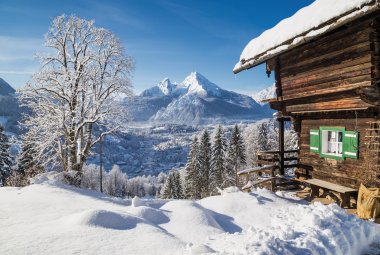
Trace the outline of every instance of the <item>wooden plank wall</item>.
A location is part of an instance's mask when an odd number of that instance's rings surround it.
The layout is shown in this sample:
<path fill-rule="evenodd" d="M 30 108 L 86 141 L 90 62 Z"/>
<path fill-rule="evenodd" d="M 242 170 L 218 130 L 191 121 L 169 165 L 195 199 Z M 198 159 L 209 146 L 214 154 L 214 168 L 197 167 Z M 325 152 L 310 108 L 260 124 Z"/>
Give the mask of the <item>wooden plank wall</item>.
<path fill-rule="evenodd" d="M 347 93 L 343 97 L 341 93 L 334 94 L 332 89 L 331 95 L 324 95 L 323 98 L 315 98 L 301 99 L 285 102 L 286 112 L 318 111 L 323 110 L 355 108 L 367 108 L 369 105 L 360 100 L 359 96 L 354 93 L 354 88 L 362 86 L 372 86 L 373 82 L 374 74 L 377 70 L 373 68 L 374 61 L 378 61 L 378 56 L 375 60 L 373 43 L 377 38 L 377 33 L 373 23 L 375 17 L 369 17 L 365 19 L 350 25 L 342 27 L 325 35 L 318 39 L 289 51 L 281 55 L 278 60 L 280 66 L 279 70 L 280 74 L 283 96 L 297 95 L 297 93 L 311 92 L 316 95 L 323 89 L 330 89 L 348 87 L 352 90 L 351 94 Z"/>
<path fill-rule="evenodd" d="M 354 112 L 345 115 L 343 114 L 330 115 L 325 119 L 317 118 L 316 116 L 308 118 L 303 118 L 301 122 L 300 139 L 299 143 L 300 149 L 299 158 L 299 162 L 304 165 L 312 168 L 312 177 L 339 184 L 347 187 L 358 188 L 361 182 L 368 185 L 380 185 L 379 173 L 375 165 L 379 163 L 379 154 L 369 151 L 368 144 L 369 138 L 366 137 L 367 129 L 371 126 L 368 122 L 374 120 L 373 113 L 363 114 L 362 112 L 356 121 Z M 359 159 L 334 160 L 320 157 L 317 153 L 310 152 L 309 139 L 310 141 L 309 133 L 310 129 L 319 129 L 320 126 L 331 126 L 344 127 L 348 130 L 357 130 L 359 133 Z M 377 142 L 380 142 L 379 138 Z"/>

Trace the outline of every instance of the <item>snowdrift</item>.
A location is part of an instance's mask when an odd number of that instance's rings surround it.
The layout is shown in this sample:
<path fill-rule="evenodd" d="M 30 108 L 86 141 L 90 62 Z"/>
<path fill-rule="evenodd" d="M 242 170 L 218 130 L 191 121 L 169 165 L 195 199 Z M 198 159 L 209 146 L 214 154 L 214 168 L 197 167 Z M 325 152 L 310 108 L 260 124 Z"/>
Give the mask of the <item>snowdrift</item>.
<path fill-rule="evenodd" d="M 336 205 L 325 206 L 321 204 L 309 205 L 293 198 L 287 193 L 272 193 L 266 190 L 258 190 L 250 194 L 230 189 L 219 195 L 196 201 L 135 200 L 133 204 L 131 200 L 114 199 L 97 192 L 78 189 L 53 182 L 49 176 L 25 188 L 0 188 L 0 232 L 1 254 L 180 254 L 357 254 L 361 254 L 373 243 L 380 239 L 380 226 L 348 214 Z"/>

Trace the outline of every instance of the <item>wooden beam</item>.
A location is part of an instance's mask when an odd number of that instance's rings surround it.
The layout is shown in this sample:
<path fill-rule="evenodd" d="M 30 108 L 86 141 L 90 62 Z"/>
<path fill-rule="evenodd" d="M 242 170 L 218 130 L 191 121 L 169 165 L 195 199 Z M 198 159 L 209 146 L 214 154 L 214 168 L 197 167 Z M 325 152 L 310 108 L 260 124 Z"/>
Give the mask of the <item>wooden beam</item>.
<path fill-rule="evenodd" d="M 278 118 L 279 124 L 279 162 L 280 174 L 283 175 L 284 175 L 284 138 L 284 129 L 285 131 L 284 119 L 282 118 Z"/>
<path fill-rule="evenodd" d="M 354 98 L 349 98 L 338 100 L 334 100 L 322 102 L 313 103 L 309 102 L 309 103 L 306 102 L 302 104 L 292 105 L 287 106 L 286 108 L 287 112 L 293 113 L 294 112 L 303 112 L 320 111 L 324 111 L 331 110 L 333 111 L 349 109 L 366 108 L 371 107 L 371 105 L 364 102 L 358 97 L 352 97 Z"/>
<path fill-rule="evenodd" d="M 377 87 L 373 86 L 374 87 L 362 87 L 357 89 L 357 93 L 363 101 L 374 106 L 380 106 L 380 88 L 376 86 Z"/>
<path fill-rule="evenodd" d="M 281 77 L 281 72 L 280 74 L 281 66 L 279 58 L 276 59 L 275 70 L 275 79 L 276 95 L 277 97 L 281 97 L 282 95 Z"/>

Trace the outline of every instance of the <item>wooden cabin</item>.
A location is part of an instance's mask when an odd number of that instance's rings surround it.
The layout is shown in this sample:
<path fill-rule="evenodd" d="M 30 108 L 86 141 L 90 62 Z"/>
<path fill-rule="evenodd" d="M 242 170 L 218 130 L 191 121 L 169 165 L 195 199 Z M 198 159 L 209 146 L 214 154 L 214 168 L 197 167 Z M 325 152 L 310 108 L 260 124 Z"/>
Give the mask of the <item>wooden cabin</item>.
<path fill-rule="evenodd" d="M 289 117 L 299 137 L 299 154 L 297 175 L 312 179 L 323 186 L 327 183 L 343 188 L 358 189 L 361 183 L 372 186 L 380 186 L 379 154 L 380 150 L 380 120 L 379 113 L 380 107 L 380 0 L 337 0 L 331 1 L 317 0 L 253 40 L 247 45 L 234 69 L 234 74 L 265 63 L 268 76 L 274 73 L 276 90 L 276 98 L 266 99 L 272 109 L 277 109 L 280 123 L 280 154 L 279 158 L 280 170 L 284 173 L 283 122 Z M 329 10 L 329 13 L 322 13 L 321 10 Z"/>

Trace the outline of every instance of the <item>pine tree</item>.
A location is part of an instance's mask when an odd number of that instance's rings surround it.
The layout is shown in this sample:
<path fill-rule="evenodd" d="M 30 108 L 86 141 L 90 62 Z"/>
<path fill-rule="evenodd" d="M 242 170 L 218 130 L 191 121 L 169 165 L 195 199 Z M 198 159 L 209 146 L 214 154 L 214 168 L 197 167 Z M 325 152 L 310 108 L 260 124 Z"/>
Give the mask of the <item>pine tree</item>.
<path fill-rule="evenodd" d="M 195 136 L 192 142 L 190 151 L 188 157 L 187 164 L 185 169 L 186 173 L 185 178 L 185 194 L 186 198 L 195 199 L 199 199 L 200 197 L 200 186 L 199 173 L 200 169 L 199 158 L 199 145 L 198 138 Z"/>
<path fill-rule="evenodd" d="M 223 175 L 225 172 L 225 161 L 226 143 L 223 135 L 223 131 L 221 126 L 219 124 L 219 126 L 215 135 L 213 144 L 212 148 L 211 163 L 211 172 L 210 176 L 211 182 L 211 192 L 215 194 L 217 186 L 218 187 L 223 187 Z"/>
<path fill-rule="evenodd" d="M 264 123 L 262 123 L 258 125 L 257 130 L 257 135 L 256 139 L 257 143 L 257 151 L 266 151 L 270 150 L 269 137 L 269 130 L 268 124 Z"/>
<path fill-rule="evenodd" d="M 43 172 L 45 170 L 44 169 L 41 165 L 36 162 L 35 157 L 36 154 L 35 145 L 31 138 L 27 135 L 23 137 L 23 141 L 21 153 L 20 152 L 19 157 L 17 160 L 17 169 L 18 173 L 24 175 L 26 179 L 33 177 L 38 174 Z"/>
<path fill-rule="evenodd" d="M 172 198 L 172 188 L 171 188 L 173 185 L 172 179 L 172 175 L 170 173 L 166 180 L 164 185 L 163 192 L 161 197 L 165 199 L 169 199 Z"/>
<path fill-rule="evenodd" d="M 211 146 L 209 133 L 205 129 L 202 135 L 199 147 L 199 157 L 200 169 L 199 176 L 201 188 L 201 198 L 206 197 L 210 195 L 210 183 L 211 161 Z"/>
<path fill-rule="evenodd" d="M 0 128 L 0 186 L 5 184 L 5 181 L 7 177 L 11 174 L 12 166 L 12 162 L 13 162 L 12 158 L 10 154 L 10 144 L 8 138 L 4 133 L 4 129 L 1 125 Z"/>
<path fill-rule="evenodd" d="M 173 177 L 174 175 L 174 186 L 175 190 L 174 191 L 174 198 L 178 199 L 182 199 L 184 198 L 182 184 L 180 173 L 177 171 L 175 171 Z"/>
<path fill-rule="evenodd" d="M 226 170 L 225 181 L 227 186 L 230 185 L 238 186 L 239 185 L 238 181 L 238 177 L 237 173 L 244 164 L 246 163 L 245 148 L 244 142 L 239 129 L 237 125 L 235 125 L 231 138 L 229 145 L 228 152 L 228 160 Z"/>
<path fill-rule="evenodd" d="M 181 179 L 180 174 L 178 171 L 171 171 L 168 176 L 165 183 L 163 192 L 162 197 L 162 198 L 169 199 L 183 199 L 184 195 L 183 196 L 183 191 Z"/>

